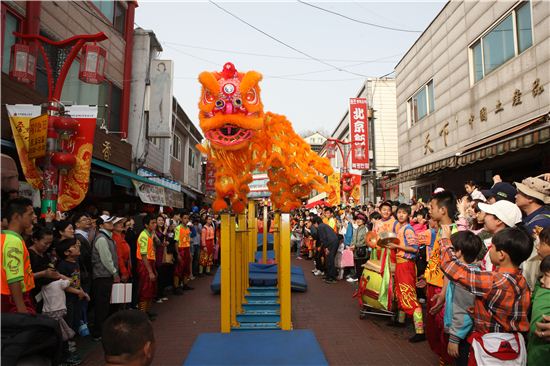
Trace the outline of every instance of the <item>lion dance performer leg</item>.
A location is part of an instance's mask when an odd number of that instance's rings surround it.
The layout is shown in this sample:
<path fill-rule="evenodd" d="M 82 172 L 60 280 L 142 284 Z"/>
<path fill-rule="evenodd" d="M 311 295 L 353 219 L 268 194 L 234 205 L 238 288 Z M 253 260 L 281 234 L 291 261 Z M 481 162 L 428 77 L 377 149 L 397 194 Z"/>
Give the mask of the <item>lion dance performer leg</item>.
<path fill-rule="evenodd" d="M 183 289 L 190 288 L 187 284 L 191 275 L 190 268 L 191 259 L 190 252 L 190 245 L 192 228 L 189 225 L 189 215 L 183 213 L 182 218 L 182 222 L 176 227 L 174 239 L 177 243 L 178 257 L 178 261 L 174 273 L 173 284 L 175 293 L 180 294 Z"/>

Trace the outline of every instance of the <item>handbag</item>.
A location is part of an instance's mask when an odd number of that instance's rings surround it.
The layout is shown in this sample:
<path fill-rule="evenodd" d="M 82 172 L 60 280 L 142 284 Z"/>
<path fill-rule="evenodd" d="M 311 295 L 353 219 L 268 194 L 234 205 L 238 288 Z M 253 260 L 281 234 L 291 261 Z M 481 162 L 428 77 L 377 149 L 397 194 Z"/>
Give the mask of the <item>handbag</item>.
<path fill-rule="evenodd" d="M 353 267 L 354 266 L 354 262 L 353 251 L 350 249 L 346 249 L 342 252 L 341 263 L 341 268 L 349 267 Z"/>
<path fill-rule="evenodd" d="M 164 247 L 163 252 L 162 264 L 173 264 L 174 262 L 174 258 L 173 254 L 172 254 L 167 251 L 167 247 Z"/>
<path fill-rule="evenodd" d="M 362 258 L 367 256 L 367 250 L 366 246 L 361 246 L 363 247 L 356 247 L 355 250 L 356 257 Z"/>

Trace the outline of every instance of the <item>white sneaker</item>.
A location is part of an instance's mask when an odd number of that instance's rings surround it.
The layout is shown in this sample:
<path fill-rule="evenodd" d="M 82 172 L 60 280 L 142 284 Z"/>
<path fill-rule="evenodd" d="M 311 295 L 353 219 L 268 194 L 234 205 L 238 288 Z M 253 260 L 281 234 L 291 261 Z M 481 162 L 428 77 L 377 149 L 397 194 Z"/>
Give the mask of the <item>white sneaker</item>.
<path fill-rule="evenodd" d="M 352 282 L 356 282 L 359 280 L 356 278 L 352 278 Z"/>
<path fill-rule="evenodd" d="M 311 270 L 312 273 L 314 274 L 319 270 L 316 269 Z"/>
<path fill-rule="evenodd" d="M 352 283 L 354 282 L 354 279 L 350 277 L 349 276 L 346 280 L 347 282 Z"/>

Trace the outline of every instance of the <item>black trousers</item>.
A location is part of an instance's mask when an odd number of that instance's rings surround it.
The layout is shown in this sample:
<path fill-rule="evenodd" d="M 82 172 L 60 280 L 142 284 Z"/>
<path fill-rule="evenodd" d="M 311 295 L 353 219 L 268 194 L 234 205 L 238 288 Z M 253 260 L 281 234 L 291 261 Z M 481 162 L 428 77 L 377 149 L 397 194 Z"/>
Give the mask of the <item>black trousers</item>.
<path fill-rule="evenodd" d="M 112 276 L 107 278 L 97 278 L 93 280 L 92 285 L 92 290 L 94 302 L 95 316 L 93 332 L 93 337 L 101 337 L 102 331 L 102 326 L 104 322 L 110 314 L 110 300 L 113 282 Z"/>
<path fill-rule="evenodd" d="M 200 245 L 193 245 L 192 248 L 193 248 L 192 263 L 192 272 L 193 276 L 198 276 L 199 270 L 199 266 L 200 250 Z"/>
<path fill-rule="evenodd" d="M 328 247 L 329 251 L 329 252 L 326 258 L 326 272 L 325 272 L 327 281 L 328 280 L 336 280 L 337 276 L 337 269 L 335 265 L 335 257 L 338 250 L 338 244 L 336 243 Z"/>
<path fill-rule="evenodd" d="M 354 258 L 354 262 L 355 278 L 359 279 L 361 277 L 363 270 L 362 264 L 366 263 L 366 262 L 368 258 L 366 257 L 362 258 Z"/>
<path fill-rule="evenodd" d="M 324 262 L 323 261 L 324 253 L 324 249 L 321 247 L 316 247 L 315 250 L 315 265 L 316 269 L 320 271 L 325 272 L 326 263 Z"/>

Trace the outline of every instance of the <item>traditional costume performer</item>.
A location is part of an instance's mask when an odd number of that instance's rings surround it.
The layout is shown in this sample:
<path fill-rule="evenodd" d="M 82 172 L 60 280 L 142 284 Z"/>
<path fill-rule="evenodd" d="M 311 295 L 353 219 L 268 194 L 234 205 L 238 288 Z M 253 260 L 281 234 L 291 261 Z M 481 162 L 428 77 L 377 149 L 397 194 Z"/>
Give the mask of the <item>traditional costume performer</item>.
<path fill-rule="evenodd" d="M 202 247 L 199 262 L 199 273 L 201 274 L 206 270 L 206 274 L 210 274 L 210 268 L 213 264 L 214 248 L 215 243 L 214 242 L 215 235 L 214 228 L 212 224 L 206 223 L 203 227 L 202 231 L 201 240 L 201 245 Z"/>
<path fill-rule="evenodd" d="M 138 260 L 138 266 L 139 288 L 138 296 L 139 300 L 139 309 L 142 311 L 147 312 L 151 310 L 152 306 L 152 302 L 157 291 L 157 283 L 156 279 L 152 280 L 149 273 L 150 270 L 156 277 L 157 275 L 155 267 L 155 250 L 152 235 L 147 229 L 144 229 L 139 236 L 137 242 L 137 251 L 136 256 Z M 149 270 L 144 263 L 145 260 L 149 263 Z"/>
<path fill-rule="evenodd" d="M 176 268 L 174 274 L 174 289 L 184 285 L 188 281 L 191 274 L 191 261 L 190 250 L 191 232 L 191 228 L 185 224 L 181 223 L 175 229 L 175 234 L 174 238 L 177 244 L 177 249 L 179 257 Z"/>

